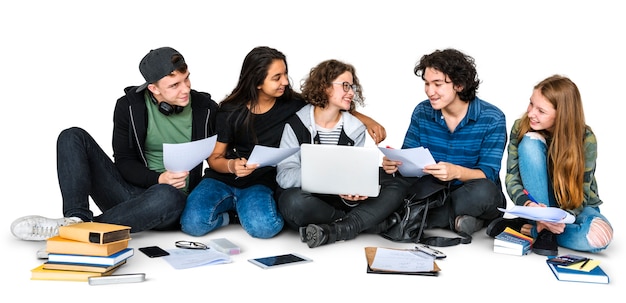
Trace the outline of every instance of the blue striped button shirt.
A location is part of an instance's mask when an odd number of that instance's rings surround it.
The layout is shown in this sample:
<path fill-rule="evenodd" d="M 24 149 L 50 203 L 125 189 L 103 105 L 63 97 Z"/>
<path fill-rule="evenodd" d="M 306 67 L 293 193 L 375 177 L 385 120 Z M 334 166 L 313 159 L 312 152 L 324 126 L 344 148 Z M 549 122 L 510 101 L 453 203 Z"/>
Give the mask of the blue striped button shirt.
<path fill-rule="evenodd" d="M 443 117 L 441 110 L 434 110 L 427 99 L 416 106 L 411 117 L 411 121 L 404 140 L 402 149 L 422 146 L 429 149 L 436 162 L 444 161 L 472 169 L 479 169 L 483 171 L 486 177 L 500 186 L 500 170 L 505 146 L 507 139 L 506 121 L 504 113 L 497 107 L 476 97 L 470 104 L 466 115 L 456 128 L 454 132 L 450 132 Z"/>

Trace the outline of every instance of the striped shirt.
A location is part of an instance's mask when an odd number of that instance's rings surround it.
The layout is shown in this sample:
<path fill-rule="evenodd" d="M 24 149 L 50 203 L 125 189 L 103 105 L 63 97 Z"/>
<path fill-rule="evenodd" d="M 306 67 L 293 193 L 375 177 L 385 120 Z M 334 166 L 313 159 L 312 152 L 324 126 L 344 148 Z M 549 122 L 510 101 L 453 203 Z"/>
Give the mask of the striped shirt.
<path fill-rule="evenodd" d="M 406 133 L 402 148 L 413 148 L 422 146 L 430 151 L 437 163 L 442 161 L 462 166 L 471 169 L 479 169 L 484 172 L 486 178 L 501 186 L 500 177 L 500 172 L 504 150 L 507 139 L 506 119 L 504 113 L 497 107 L 476 97 L 471 101 L 466 115 L 453 132 L 448 129 L 441 110 L 433 110 L 429 100 L 425 100 L 417 105 L 412 113 L 410 125 Z"/>
<path fill-rule="evenodd" d="M 333 129 L 330 129 L 324 128 L 318 125 L 316 125 L 317 132 L 321 144 L 326 144 L 337 145 L 339 141 L 339 139 L 343 126 L 343 120 L 340 120 Z"/>

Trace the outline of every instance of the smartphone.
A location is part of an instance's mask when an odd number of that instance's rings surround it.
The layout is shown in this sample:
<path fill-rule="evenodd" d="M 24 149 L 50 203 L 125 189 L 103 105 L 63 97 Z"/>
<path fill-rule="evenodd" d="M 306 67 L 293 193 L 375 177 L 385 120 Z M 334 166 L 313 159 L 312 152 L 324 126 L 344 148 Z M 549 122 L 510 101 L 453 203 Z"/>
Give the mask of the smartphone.
<path fill-rule="evenodd" d="M 151 258 L 160 257 L 169 255 L 169 253 L 161 248 L 157 246 L 148 246 L 150 247 L 145 247 L 139 248 L 140 251 L 146 255 Z"/>
<path fill-rule="evenodd" d="M 272 268 L 289 265 L 311 262 L 312 260 L 306 257 L 293 253 L 289 253 L 291 254 L 287 254 L 265 257 L 261 258 L 249 259 L 248 261 L 264 269 Z"/>
<path fill-rule="evenodd" d="M 418 243 L 415 248 L 419 251 L 427 254 L 436 258 L 437 259 L 442 259 L 447 257 L 444 253 L 425 244 Z"/>

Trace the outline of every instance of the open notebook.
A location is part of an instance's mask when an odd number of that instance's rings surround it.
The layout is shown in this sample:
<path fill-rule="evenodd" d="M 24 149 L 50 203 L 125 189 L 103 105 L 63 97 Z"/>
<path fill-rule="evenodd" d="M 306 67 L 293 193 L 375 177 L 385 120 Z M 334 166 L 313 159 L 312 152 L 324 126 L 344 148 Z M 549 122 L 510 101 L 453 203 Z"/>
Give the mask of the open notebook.
<path fill-rule="evenodd" d="M 362 196 L 377 197 L 380 189 L 379 180 L 380 151 L 375 148 L 321 144 L 301 144 L 301 175 L 302 189 L 311 193 L 328 194 L 357 194 Z"/>

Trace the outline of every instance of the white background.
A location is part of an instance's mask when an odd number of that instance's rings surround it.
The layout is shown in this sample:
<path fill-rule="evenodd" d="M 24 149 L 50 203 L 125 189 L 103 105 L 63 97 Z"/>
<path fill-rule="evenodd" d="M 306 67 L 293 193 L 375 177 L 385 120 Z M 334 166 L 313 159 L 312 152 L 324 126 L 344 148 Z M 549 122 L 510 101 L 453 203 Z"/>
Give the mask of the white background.
<path fill-rule="evenodd" d="M 474 57 L 481 82 L 477 96 L 500 107 L 506 113 L 508 129 L 526 108 L 533 85 L 554 73 L 569 76 L 578 86 L 583 97 L 587 122 L 596 132 L 598 143 L 597 177 L 604 212 L 615 226 L 615 242 L 599 256 L 613 280 L 609 286 L 555 282 L 540 256 L 512 257 L 492 254 L 489 239 L 481 232 L 471 245 L 448 248 L 442 274 L 439 278 L 365 275 L 362 247 L 379 245 L 400 246 L 366 234 L 353 241 L 310 250 L 289 232 L 271 240 L 250 239 L 237 225 L 196 240 L 204 241 L 214 237 L 228 237 L 248 251 L 228 266 L 177 271 L 137 254 L 121 272 L 145 272 L 154 279 L 142 284 L 118 286 L 112 289 L 138 290 L 137 296 L 191 300 L 265 299 L 310 301 L 375 299 L 414 300 L 422 292 L 433 298 L 494 298 L 498 293 L 512 300 L 537 300 L 549 289 L 563 289 L 553 296 L 606 297 L 624 283 L 617 268 L 623 266 L 618 258 L 623 255 L 621 179 L 615 178 L 623 174 L 620 131 L 624 106 L 624 11 L 616 1 L 399 1 L 219 1 L 112 1 L 56 1 L 4 1 L 0 14 L 0 82 L 3 107 L 2 190 L 6 194 L 0 220 L 4 225 L 2 258 L 5 263 L 5 290 L 23 296 L 53 296 L 60 300 L 111 300 L 90 296 L 107 292 L 81 283 L 30 281 L 30 269 L 41 263 L 33 255 L 42 244 L 15 240 L 8 230 L 11 222 L 19 216 L 31 214 L 61 217 L 61 201 L 56 176 L 55 141 L 60 130 L 72 126 L 83 126 L 111 154 L 112 116 L 114 105 L 126 86 L 144 83 L 137 66 L 141 58 L 152 48 L 171 45 L 183 54 L 190 67 L 193 89 L 210 92 L 218 102 L 235 86 L 243 58 L 254 46 L 265 45 L 276 48 L 287 55 L 290 76 L 296 88 L 312 66 L 331 57 L 353 64 L 364 88 L 366 107 L 358 109 L 387 127 L 385 145 L 400 146 L 414 106 L 425 97 L 422 80 L 412 73 L 418 58 L 437 49 L 454 47 Z M 265 272 L 247 263 L 244 259 L 295 250 L 315 259 L 311 264 Z M 136 247 L 157 244 L 169 249 L 183 234 L 147 233 L 135 236 Z"/>

